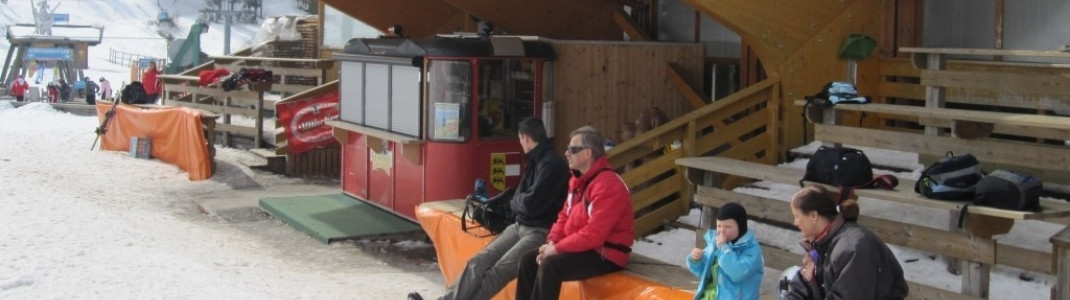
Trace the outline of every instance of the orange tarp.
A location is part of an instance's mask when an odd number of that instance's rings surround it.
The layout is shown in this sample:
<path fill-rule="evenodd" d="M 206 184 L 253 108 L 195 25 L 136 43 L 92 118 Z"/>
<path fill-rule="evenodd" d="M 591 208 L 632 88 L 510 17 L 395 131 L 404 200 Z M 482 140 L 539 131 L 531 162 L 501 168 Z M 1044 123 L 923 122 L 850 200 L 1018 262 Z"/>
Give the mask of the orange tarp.
<path fill-rule="evenodd" d="M 493 237 L 482 237 L 488 234 L 483 228 L 470 229 L 468 233 L 461 230 L 461 220 L 453 211 L 445 211 L 452 206 L 433 202 L 423 204 L 416 208 L 417 219 L 435 246 L 439 265 L 447 284 L 454 282 L 464 267 L 467 260 L 492 241 Z M 618 272 L 578 282 L 567 282 L 563 284 L 560 299 L 653 300 L 692 300 L 695 292 L 665 285 L 641 278 L 627 272 Z M 515 279 L 492 299 L 499 300 L 511 300 L 515 298 Z"/>
<path fill-rule="evenodd" d="M 165 107 L 148 109 L 124 104 L 120 104 L 116 107 L 115 114 L 108 124 L 106 133 L 100 137 L 101 149 L 115 151 L 129 151 L 131 137 L 152 138 L 151 157 L 175 165 L 189 174 L 189 179 L 195 181 L 208 179 L 212 174 L 211 163 L 202 126 L 200 111 L 182 107 Z M 113 107 L 111 102 L 98 101 L 96 105 L 99 121 L 103 121 L 107 112 Z"/>

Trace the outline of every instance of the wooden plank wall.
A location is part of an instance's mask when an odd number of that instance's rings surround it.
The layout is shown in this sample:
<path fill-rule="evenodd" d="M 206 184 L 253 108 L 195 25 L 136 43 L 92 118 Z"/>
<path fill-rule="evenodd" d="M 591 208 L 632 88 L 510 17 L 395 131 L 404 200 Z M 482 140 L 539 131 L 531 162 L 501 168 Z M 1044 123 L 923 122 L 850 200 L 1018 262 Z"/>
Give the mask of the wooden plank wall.
<path fill-rule="evenodd" d="M 759 57 L 767 75 L 780 78 L 781 84 L 779 109 L 782 122 L 782 148 L 789 149 L 802 144 L 803 138 L 801 110 L 793 101 L 814 94 L 830 81 L 842 81 L 847 79 L 847 60 L 839 58 L 837 54 L 842 44 L 850 34 L 865 34 L 881 41 L 882 25 L 882 0 L 820 0 L 798 1 L 760 0 L 681 0 L 741 35 L 742 39 Z M 876 59 L 872 57 L 862 61 L 858 68 L 860 93 L 872 96 L 876 84 L 876 64 L 864 64 Z M 882 49 L 878 49 L 873 57 L 879 56 Z M 871 85 L 867 80 L 873 80 Z"/>
<path fill-rule="evenodd" d="M 559 58 L 555 63 L 553 83 L 553 98 L 555 102 L 555 149 L 562 149 L 567 145 L 568 134 L 573 130 L 586 124 L 596 127 L 609 137 L 615 137 L 620 124 L 634 121 L 644 109 L 654 106 L 661 108 L 671 120 L 692 110 L 682 93 L 676 89 L 666 73 L 665 63 L 675 63 L 692 86 L 700 86 L 703 71 L 704 49 L 702 44 L 572 41 L 550 41 Z"/>

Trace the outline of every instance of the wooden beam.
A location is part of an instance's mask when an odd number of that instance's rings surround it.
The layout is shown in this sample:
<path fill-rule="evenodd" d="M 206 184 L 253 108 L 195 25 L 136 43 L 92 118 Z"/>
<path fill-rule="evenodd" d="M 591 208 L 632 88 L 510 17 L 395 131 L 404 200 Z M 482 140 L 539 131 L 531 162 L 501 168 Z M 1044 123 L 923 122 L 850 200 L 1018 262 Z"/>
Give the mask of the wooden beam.
<path fill-rule="evenodd" d="M 677 89 L 688 101 L 693 108 L 699 108 L 709 104 L 708 97 L 702 95 L 684 79 L 681 69 L 670 63 L 666 63 L 666 72 L 669 76 L 669 78 Z"/>
<path fill-rule="evenodd" d="M 1049 129 L 1061 131 L 1070 131 L 1070 117 L 1047 115 L 1037 115 L 983 111 L 962 109 L 940 108 L 932 108 L 915 106 L 891 104 L 873 103 L 869 104 L 842 104 L 836 105 L 831 108 L 837 110 L 859 111 L 910 116 L 921 118 L 938 119 L 957 121 L 968 121 L 982 123 L 1024 127 L 1032 127 Z M 795 105 L 805 105 L 805 100 L 796 100 Z"/>
<path fill-rule="evenodd" d="M 373 0 L 322 0 L 328 5 L 385 33 L 386 28 L 394 24 L 402 25 L 407 36 L 414 38 L 425 38 L 441 33 L 449 33 L 463 30 L 467 16 L 466 12 L 441 0 L 393 0 L 389 1 Z"/>
<path fill-rule="evenodd" d="M 953 71 L 933 71 L 927 70 L 921 72 L 921 84 L 927 86 L 957 87 L 973 90 L 993 90 L 1010 95 L 1033 95 L 1038 94 L 1056 96 L 1070 96 L 1070 73 L 1049 75 L 1045 74 L 1038 75 L 1026 74 L 1011 74 L 999 72 Z M 1035 107 L 1042 109 L 1049 107 Z M 1064 103 L 1061 107 L 1067 107 Z"/>
<path fill-rule="evenodd" d="M 1014 165 L 1047 170 L 1064 171 L 1070 168 L 1070 149 L 1063 147 L 1005 141 L 985 140 L 965 140 L 948 137 L 924 135 L 831 125 L 815 124 L 815 139 L 827 142 L 848 144 L 903 151 L 912 151 L 926 154 L 941 155 L 950 151 L 957 153 L 973 153 L 980 160 L 985 162 Z"/>
<path fill-rule="evenodd" d="M 995 56 L 999 55 L 1006 56 L 1022 56 L 1043 57 L 1070 58 L 1070 53 L 1055 51 L 1018 50 L 983 49 L 948 48 L 926 48 L 904 47 L 899 50 L 900 52 L 913 53 L 940 54 L 963 55 L 990 56 Z"/>
<path fill-rule="evenodd" d="M 481 20 L 493 22 L 497 28 L 507 31 L 512 34 L 535 35 L 559 39 L 584 40 L 621 40 L 623 37 L 621 29 L 613 22 L 614 11 L 621 5 L 608 1 L 545 0 L 541 1 L 460 0 L 443 0 L 457 8 Z"/>
<path fill-rule="evenodd" d="M 641 29 L 639 27 L 623 9 L 618 7 L 618 8 L 614 10 L 613 21 L 630 37 L 631 41 L 651 41 L 652 39 Z"/>

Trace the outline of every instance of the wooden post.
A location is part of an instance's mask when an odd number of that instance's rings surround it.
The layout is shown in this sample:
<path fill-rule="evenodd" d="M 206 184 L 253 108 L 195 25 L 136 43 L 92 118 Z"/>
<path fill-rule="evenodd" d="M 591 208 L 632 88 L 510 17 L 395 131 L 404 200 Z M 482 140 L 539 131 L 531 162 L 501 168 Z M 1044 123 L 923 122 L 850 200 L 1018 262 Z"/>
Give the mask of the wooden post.
<path fill-rule="evenodd" d="M 989 239 L 995 235 L 1008 233 L 1014 224 L 1014 220 L 1010 219 L 989 216 L 970 214 L 965 216 L 965 223 L 962 229 L 958 227 L 958 218 L 960 211 L 952 210 L 951 217 L 951 232 L 963 232 L 967 234 L 978 238 Z M 959 260 L 957 264 L 962 276 L 962 293 L 983 298 L 987 298 L 989 294 L 990 280 L 992 265 L 963 260 Z M 949 270 L 954 264 L 952 262 L 957 260 L 949 259 Z"/>
<path fill-rule="evenodd" d="M 7 83 L 12 80 L 9 75 L 9 70 L 11 70 L 10 74 L 14 74 L 14 70 L 10 69 L 13 55 L 15 54 L 16 50 L 16 45 L 12 43 L 9 47 L 4 63 L 3 67 L 0 71 L 0 84 Z"/>
<path fill-rule="evenodd" d="M 680 166 L 676 166 L 676 172 L 683 188 L 680 196 L 683 198 L 679 202 L 681 206 L 681 210 L 685 215 L 688 214 L 691 204 L 695 200 L 694 198 L 696 187 L 691 185 L 686 175 L 686 168 Z M 688 122 L 686 132 L 681 141 L 682 147 L 678 151 L 684 151 L 683 157 L 693 157 L 697 156 L 695 149 L 696 137 L 698 133 L 695 119 Z"/>
<path fill-rule="evenodd" d="M 1070 225 L 1049 239 L 1053 246 L 1053 267 L 1057 268 L 1056 272 L 1057 280 L 1053 288 L 1053 293 L 1050 299 L 1059 300 L 1070 300 Z"/>
<path fill-rule="evenodd" d="M 223 132 L 224 145 L 227 147 L 236 147 L 233 142 L 231 132 L 225 129 Z M 231 123 L 231 114 L 223 110 L 223 124 L 230 125 Z M 223 104 L 224 108 L 231 106 L 231 97 L 224 95 L 222 101 L 223 99 Z"/>
<path fill-rule="evenodd" d="M 942 108 L 945 106 L 946 90 L 943 86 L 926 86 L 926 107 L 933 108 Z M 945 69 L 946 61 L 943 54 L 929 53 L 915 53 L 914 56 L 923 56 L 925 60 L 925 70 L 936 71 Z M 933 126 L 926 126 L 925 130 L 925 134 L 930 135 L 938 135 L 940 128 Z M 917 57 L 914 61 L 918 61 Z"/>

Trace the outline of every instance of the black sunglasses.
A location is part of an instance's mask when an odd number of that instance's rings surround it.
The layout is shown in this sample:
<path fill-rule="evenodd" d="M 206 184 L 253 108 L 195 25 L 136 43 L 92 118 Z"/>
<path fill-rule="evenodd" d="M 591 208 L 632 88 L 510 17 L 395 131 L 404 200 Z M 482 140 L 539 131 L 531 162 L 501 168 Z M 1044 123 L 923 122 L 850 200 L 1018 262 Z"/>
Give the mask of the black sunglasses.
<path fill-rule="evenodd" d="M 568 146 L 566 150 L 567 153 L 571 154 L 575 154 L 583 150 L 588 149 L 588 148 L 581 146 Z"/>

